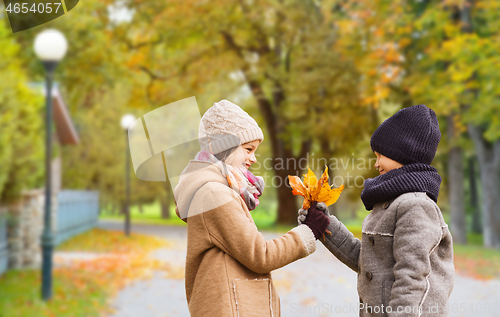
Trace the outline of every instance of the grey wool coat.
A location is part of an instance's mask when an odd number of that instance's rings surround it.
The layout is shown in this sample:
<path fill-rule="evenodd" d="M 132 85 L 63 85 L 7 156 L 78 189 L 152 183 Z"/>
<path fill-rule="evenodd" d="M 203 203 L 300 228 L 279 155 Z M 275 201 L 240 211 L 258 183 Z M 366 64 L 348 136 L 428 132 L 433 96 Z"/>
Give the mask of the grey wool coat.
<path fill-rule="evenodd" d="M 325 233 L 325 240 L 320 239 L 330 252 L 345 264 L 358 273 L 357 287 L 360 301 L 359 308 L 360 316 L 430 316 L 448 316 L 448 300 L 454 284 L 454 272 L 452 238 L 438 206 L 423 192 L 410 192 L 401 195 L 395 199 L 377 204 L 364 220 L 362 226 L 362 240 L 357 239 L 335 216 L 330 216 L 331 222 L 328 229 L 332 234 Z"/>

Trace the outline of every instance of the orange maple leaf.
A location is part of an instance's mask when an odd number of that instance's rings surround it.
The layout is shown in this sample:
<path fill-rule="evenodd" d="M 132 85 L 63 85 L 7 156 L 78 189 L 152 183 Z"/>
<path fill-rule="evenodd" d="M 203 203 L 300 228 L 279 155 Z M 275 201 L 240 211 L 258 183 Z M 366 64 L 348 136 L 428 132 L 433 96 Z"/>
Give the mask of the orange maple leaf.
<path fill-rule="evenodd" d="M 336 202 L 344 188 L 344 184 L 337 188 L 332 188 L 333 185 L 328 185 L 328 167 L 325 165 L 325 170 L 319 180 L 309 167 L 307 174 L 304 174 L 304 183 L 298 176 L 288 175 L 290 185 L 292 188 L 292 193 L 295 195 L 300 195 L 304 197 L 304 201 L 302 207 L 304 209 L 308 209 L 313 201 L 323 202 L 328 206 Z"/>

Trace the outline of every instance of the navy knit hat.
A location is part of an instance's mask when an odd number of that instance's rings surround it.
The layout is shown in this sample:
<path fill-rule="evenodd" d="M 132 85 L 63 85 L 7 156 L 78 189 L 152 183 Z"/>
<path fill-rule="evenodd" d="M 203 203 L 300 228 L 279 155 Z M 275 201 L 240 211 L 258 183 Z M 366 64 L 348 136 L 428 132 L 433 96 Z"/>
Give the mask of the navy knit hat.
<path fill-rule="evenodd" d="M 381 154 L 404 165 L 415 163 L 431 164 L 435 155 L 441 136 L 439 125 L 436 115 L 433 110 L 423 105 L 417 105 L 402 109 L 382 123 L 373 134 L 370 142 L 372 150 Z"/>

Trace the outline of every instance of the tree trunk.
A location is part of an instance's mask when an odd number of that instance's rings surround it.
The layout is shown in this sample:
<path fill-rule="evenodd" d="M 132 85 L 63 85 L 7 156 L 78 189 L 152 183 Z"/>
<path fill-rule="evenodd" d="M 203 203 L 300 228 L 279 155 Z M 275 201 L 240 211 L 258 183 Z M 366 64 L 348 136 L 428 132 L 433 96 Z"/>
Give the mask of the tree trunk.
<path fill-rule="evenodd" d="M 120 203 L 120 215 L 125 215 L 127 210 L 127 206 L 125 202 L 123 201 L 121 202 Z"/>
<path fill-rule="evenodd" d="M 279 107 L 283 104 L 284 96 L 276 91 L 273 95 L 273 103 L 264 94 L 260 83 L 251 79 L 248 83 L 264 118 L 270 139 L 273 159 L 272 162 L 275 175 L 279 180 L 273 182 L 272 186 L 277 186 L 278 205 L 277 216 L 277 223 L 286 225 L 297 224 L 297 212 L 299 208 L 296 197 L 292 193 L 292 191 L 288 184 L 288 175 L 299 175 L 301 160 L 305 158 L 307 153 L 310 149 L 311 144 L 311 140 L 303 140 L 300 151 L 299 156 L 294 156 L 292 152 L 291 139 L 286 144 L 279 136 L 283 131 L 285 124 L 282 118 L 278 117 Z M 282 163 L 283 167 L 278 168 L 277 163 Z M 290 159 L 295 163 L 288 164 Z M 278 110 L 273 109 L 272 104 L 274 104 L 274 108 Z M 281 89 L 277 86 L 276 90 Z"/>
<path fill-rule="evenodd" d="M 140 202 L 138 205 L 138 207 L 139 213 L 143 214 L 144 213 L 143 206 Z"/>
<path fill-rule="evenodd" d="M 290 225 L 291 224 L 297 224 L 298 209 L 302 206 L 297 205 L 297 197 L 292 194 L 292 189 L 284 183 L 282 185 L 277 187 L 278 204 L 277 223 L 282 224 Z M 288 184 L 288 175 L 297 175 L 285 170 L 275 170 L 275 176 L 282 180 Z"/>
<path fill-rule="evenodd" d="M 472 231 L 475 233 L 481 234 L 482 232 L 481 217 L 481 213 L 478 202 L 478 194 L 476 182 L 477 177 L 474 165 L 477 159 L 476 157 L 470 157 L 468 161 L 469 182 L 470 200 L 470 205 L 472 208 Z"/>
<path fill-rule="evenodd" d="M 452 147 L 450 149 L 448 155 L 448 170 L 449 192 L 449 196 L 451 220 L 451 230 L 454 242 L 460 244 L 467 244 L 467 235 L 464 194 L 463 151 L 459 146 L 454 145 L 456 137 L 456 133 L 454 125 L 454 115 L 450 114 L 447 119 L 448 123 L 447 130 L 448 139 Z"/>
<path fill-rule="evenodd" d="M 475 146 L 479 164 L 482 193 L 483 239 L 484 246 L 489 247 L 500 248 L 500 195 L 498 195 L 500 184 L 500 139 L 493 142 L 487 141 L 483 136 L 484 131 L 480 126 L 476 126 L 472 123 L 468 123 L 468 130 L 470 137 L 473 141 Z M 460 11 L 461 32 L 466 33 L 473 33 L 472 17 L 473 0 L 466 0 Z M 474 78 L 475 74 L 470 77 Z"/>
<path fill-rule="evenodd" d="M 164 199 L 160 199 L 161 209 L 161 218 L 164 219 L 170 219 L 170 205 L 167 201 L 167 199 L 163 198 Z"/>
<path fill-rule="evenodd" d="M 479 164 L 482 193 L 483 243 L 485 247 L 489 247 L 500 248 L 500 195 L 498 195 L 500 184 L 500 140 L 490 142 L 483 137 L 484 131 L 480 126 L 476 126 L 472 123 L 468 123 L 468 130 L 470 137 L 473 141 L 475 146 Z M 461 32 L 466 33 L 473 33 L 472 17 L 472 13 L 474 2 L 471 0 L 466 0 L 464 4 L 460 9 Z M 469 92 L 476 93 L 473 89 Z M 474 74 L 470 77 L 472 78 L 477 74 Z"/>
<path fill-rule="evenodd" d="M 493 144 L 483 138 L 483 132 L 480 127 L 474 126 L 471 122 L 468 126 L 469 134 L 475 145 L 480 169 L 480 175 L 483 195 L 482 199 L 483 237 L 483 242 L 485 247 L 489 247 L 500 248 L 500 196 L 498 193 L 500 186 L 500 140 L 496 140 Z"/>
<path fill-rule="evenodd" d="M 244 48 L 240 46 L 229 32 L 225 31 L 220 31 L 221 35 L 227 46 L 237 54 L 242 60 L 241 70 L 264 119 L 268 134 L 271 145 L 272 153 L 272 162 L 275 173 L 275 177 L 279 177 L 279 181 L 275 181 L 275 186 L 278 186 L 277 191 L 278 200 L 277 223 L 282 224 L 296 224 L 298 207 L 296 197 L 292 194 L 292 190 L 288 185 L 287 175 L 297 175 L 300 169 L 298 166 L 291 168 L 276 169 L 276 163 L 281 159 L 285 166 L 289 159 L 293 160 L 298 164 L 305 157 L 311 146 L 311 140 L 307 139 L 303 139 L 302 145 L 298 156 L 293 156 L 292 144 L 291 140 L 284 141 L 280 136 L 284 132 L 287 122 L 280 114 L 283 110 L 282 107 L 286 99 L 285 92 L 278 79 L 269 79 L 270 87 L 272 91 L 269 97 L 264 91 L 262 79 L 255 75 L 251 70 L 253 66 L 249 64 L 244 55 Z M 273 66 L 277 68 L 282 66 L 282 56 L 279 43 L 274 50 L 270 48 L 266 42 L 262 42 L 257 48 L 260 56 L 270 58 L 274 60 Z"/>

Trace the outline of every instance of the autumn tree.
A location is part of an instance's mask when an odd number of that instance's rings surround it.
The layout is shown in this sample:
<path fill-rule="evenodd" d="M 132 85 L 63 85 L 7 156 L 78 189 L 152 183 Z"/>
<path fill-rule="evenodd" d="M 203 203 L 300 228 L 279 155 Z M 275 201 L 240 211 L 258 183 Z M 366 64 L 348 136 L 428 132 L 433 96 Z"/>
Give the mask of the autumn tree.
<path fill-rule="evenodd" d="M 379 38 L 379 47 L 393 47 L 399 57 L 394 61 L 401 74 L 399 80 L 390 82 L 388 97 L 393 99 L 395 93 L 411 103 L 428 103 L 445 120 L 441 120 L 445 144 L 448 148 L 448 182 L 450 189 L 451 229 L 457 242 L 465 242 L 465 220 L 463 184 L 464 157 L 463 150 L 466 144 L 466 131 L 473 142 L 478 158 L 483 194 L 483 226 L 485 246 L 499 247 L 500 223 L 500 211 L 498 207 L 499 161 L 499 143 L 498 125 L 499 119 L 498 90 L 494 84 L 498 75 L 492 66 L 498 64 L 498 3 L 489 1 L 431 1 L 409 2 L 399 1 L 393 2 L 376 1 L 365 3 L 364 10 L 371 10 L 377 14 L 368 15 L 367 21 L 378 20 L 372 27 L 373 35 Z"/>
<path fill-rule="evenodd" d="M 43 137 L 41 133 L 43 129 L 43 96 L 36 90 L 28 85 L 29 83 L 27 72 L 19 55 L 21 48 L 15 41 L 6 19 L 0 19 L 0 72 L 1 76 L 0 85 L 0 196 L 0 202 L 5 203 L 18 198 L 22 190 L 33 188 L 42 184 L 43 178 Z"/>
<path fill-rule="evenodd" d="M 57 28 L 66 35 L 69 41 L 69 50 L 56 69 L 55 78 L 80 136 L 80 145 L 61 149 L 63 168 L 63 188 L 99 190 L 103 207 L 118 210 L 124 205 L 125 185 L 125 133 L 120 126 L 120 119 L 126 112 L 134 112 L 134 107 L 130 103 L 130 94 L 132 83 L 131 76 L 135 76 L 125 65 L 127 55 L 122 52 L 121 48 L 124 44 L 113 34 L 113 23 L 108 16 L 108 3 L 101 1 L 91 0 L 68 15 L 47 23 L 47 27 Z M 34 28 L 16 34 L 15 39 L 19 47 L 18 58 L 23 61 L 30 78 L 43 83 L 44 70 L 39 60 L 35 56 L 32 48 L 34 36 L 40 31 Z M 144 182 L 132 177 L 132 204 L 150 203 L 166 196 L 165 184 Z M 143 104 L 143 109 L 135 114 L 138 116 L 150 110 Z M 68 19 L 78 22 L 68 24 Z M 134 84 L 142 84 L 137 79 Z M 43 164 L 43 155 L 39 160 Z"/>
<path fill-rule="evenodd" d="M 500 137 L 498 126 L 500 115 L 498 100 L 498 90 L 492 83 L 498 79 L 498 75 L 491 67 L 500 61 L 497 53 L 500 48 L 497 38 L 498 34 L 498 3 L 487 1 L 461 1 L 441 6 L 435 3 L 433 12 L 440 12 L 439 16 L 446 18 L 443 24 L 436 13 L 427 15 L 426 20 L 431 31 L 440 28 L 441 40 L 433 42 L 428 48 L 426 54 L 428 75 L 418 82 L 417 94 L 426 95 L 446 106 L 453 119 L 448 122 L 459 133 L 467 130 L 475 148 L 478 157 L 483 195 L 482 201 L 483 215 L 483 233 L 484 245 L 490 247 L 500 247 L 500 215 L 498 191 L 500 172 Z"/>
<path fill-rule="evenodd" d="M 148 100 L 172 100 L 172 95 L 196 94 L 215 82 L 219 88 L 219 99 L 225 98 L 224 93 L 232 94 L 242 87 L 246 89 L 260 113 L 258 120 L 263 120 L 266 142 L 270 142 L 274 172 L 282 182 L 278 189 L 278 223 L 295 223 L 298 205 L 287 183 L 287 175 L 299 175 L 303 172 L 296 163 L 305 158 L 317 137 L 335 139 L 340 137 L 349 122 L 352 128 L 365 127 L 363 118 L 367 112 L 347 110 L 363 106 L 356 102 L 358 95 L 357 75 L 352 57 L 337 44 L 341 36 L 330 5 L 307 1 L 256 1 L 251 4 L 246 1 L 222 1 L 217 5 L 195 1 L 152 3 L 130 1 L 127 6 L 135 11 L 133 22 L 117 28 L 116 32 L 132 53 L 127 64 L 130 68 L 149 77 L 150 81 L 145 90 Z M 350 120 L 359 114 L 359 120 Z"/>

